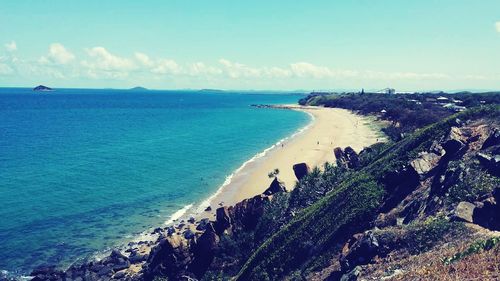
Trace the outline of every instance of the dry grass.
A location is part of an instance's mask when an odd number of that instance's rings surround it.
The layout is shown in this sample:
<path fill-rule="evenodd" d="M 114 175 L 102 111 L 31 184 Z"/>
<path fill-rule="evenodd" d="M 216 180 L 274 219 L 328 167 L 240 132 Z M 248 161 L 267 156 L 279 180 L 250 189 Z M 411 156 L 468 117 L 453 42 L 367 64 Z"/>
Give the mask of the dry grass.
<path fill-rule="evenodd" d="M 496 247 L 489 251 L 481 251 L 461 259 L 449 265 L 443 264 L 443 259 L 451 257 L 457 253 L 465 251 L 474 240 L 485 238 L 484 234 L 479 234 L 473 238 L 461 241 L 456 241 L 459 243 L 447 243 L 435 248 L 428 252 L 417 255 L 410 255 L 405 252 L 395 252 L 373 264 L 364 267 L 361 280 L 440 280 L 444 281 L 469 280 L 500 280 L 500 247 Z M 397 272 L 400 274 L 393 274 Z"/>
<path fill-rule="evenodd" d="M 411 265 L 407 272 L 389 280 L 440 280 L 444 281 L 467 280 L 500 280 L 500 250 L 498 247 L 490 251 L 484 251 L 467 257 L 450 265 L 444 265 L 441 261 L 441 252 L 436 253 L 426 258 L 431 258 L 427 264 L 421 264 L 421 268 L 418 264 Z"/>

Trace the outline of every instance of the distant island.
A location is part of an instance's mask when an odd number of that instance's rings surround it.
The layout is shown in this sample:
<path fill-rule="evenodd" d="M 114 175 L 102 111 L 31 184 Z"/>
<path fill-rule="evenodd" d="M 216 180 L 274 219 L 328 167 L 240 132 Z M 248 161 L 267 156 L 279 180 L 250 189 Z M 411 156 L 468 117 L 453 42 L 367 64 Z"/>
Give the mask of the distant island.
<path fill-rule="evenodd" d="M 199 90 L 199 92 L 224 92 L 223 90 L 217 89 L 203 89 Z"/>
<path fill-rule="evenodd" d="M 148 90 L 147 88 L 139 86 L 135 87 L 134 87 L 129 90 L 138 91 L 144 91 Z"/>
<path fill-rule="evenodd" d="M 51 91 L 55 91 L 51 88 L 43 85 L 40 85 L 38 86 L 34 88 L 33 87 L 33 91 L 44 91 L 42 92 Z"/>

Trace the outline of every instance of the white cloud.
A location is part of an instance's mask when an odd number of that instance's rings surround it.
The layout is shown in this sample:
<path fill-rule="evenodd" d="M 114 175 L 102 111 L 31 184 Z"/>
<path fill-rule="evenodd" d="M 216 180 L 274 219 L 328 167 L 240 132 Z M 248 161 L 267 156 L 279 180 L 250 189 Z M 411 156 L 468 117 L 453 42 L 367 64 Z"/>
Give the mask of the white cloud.
<path fill-rule="evenodd" d="M 495 24 L 495 25 L 497 32 L 499 32 L 500 34 L 500 21 L 497 21 Z"/>
<path fill-rule="evenodd" d="M 211 75 L 219 75 L 223 73 L 223 71 L 219 68 L 211 66 L 208 66 L 202 62 L 197 62 L 188 66 L 188 74 L 193 76 L 202 75 L 210 76 Z"/>
<path fill-rule="evenodd" d="M 8 65 L 6 64 L 0 63 L 0 75 L 8 75 L 13 73 L 13 69 Z"/>
<path fill-rule="evenodd" d="M 182 73 L 182 69 L 174 60 L 166 59 L 160 59 L 156 64 L 156 66 L 150 71 L 156 74 L 180 74 Z"/>
<path fill-rule="evenodd" d="M 313 64 L 306 62 L 297 62 L 299 63 L 294 63 L 290 65 L 291 70 L 295 76 L 302 78 L 315 78 L 319 79 L 328 78 L 350 77 L 354 77 L 358 75 L 358 72 L 349 70 L 336 70 L 323 66 L 317 66 Z"/>
<path fill-rule="evenodd" d="M 108 71 L 127 71 L 136 68 L 132 60 L 127 58 L 123 58 L 112 54 L 109 51 L 102 47 L 95 47 L 87 50 L 87 54 L 94 60 L 90 61 L 83 60 L 81 64 L 88 68 Z"/>
<path fill-rule="evenodd" d="M 363 72 L 363 77 L 368 79 L 383 80 L 431 80 L 448 79 L 452 78 L 449 75 L 441 73 L 424 73 L 402 72 L 389 72 L 391 73 L 384 72 L 368 71 Z"/>
<path fill-rule="evenodd" d="M 154 63 L 146 54 L 138 52 L 136 52 L 135 55 L 136 60 L 137 60 L 144 66 L 151 67 L 155 64 Z"/>
<path fill-rule="evenodd" d="M 239 63 L 232 62 L 226 59 L 220 59 L 219 62 L 224 68 L 228 76 L 232 78 L 242 78 L 240 77 L 251 78 L 260 77 L 262 74 L 262 70 L 257 68 L 250 67 L 243 64 Z"/>
<path fill-rule="evenodd" d="M 62 44 L 58 43 L 54 43 L 49 46 L 49 51 L 47 56 L 42 56 L 38 61 L 42 64 L 67 64 L 74 60 L 75 58 L 74 54 L 73 54 L 65 48 Z"/>
<path fill-rule="evenodd" d="M 15 41 L 12 41 L 9 43 L 4 44 L 6 50 L 10 52 L 16 51 L 17 49 L 17 45 Z"/>
<path fill-rule="evenodd" d="M 120 57 L 111 53 L 103 47 L 94 47 L 90 49 L 85 49 L 89 58 L 88 60 L 83 60 L 79 63 L 83 68 L 81 72 L 88 77 L 96 79 L 122 79 L 129 76 L 130 71 L 137 69 L 137 67 L 133 60 L 128 58 Z"/>

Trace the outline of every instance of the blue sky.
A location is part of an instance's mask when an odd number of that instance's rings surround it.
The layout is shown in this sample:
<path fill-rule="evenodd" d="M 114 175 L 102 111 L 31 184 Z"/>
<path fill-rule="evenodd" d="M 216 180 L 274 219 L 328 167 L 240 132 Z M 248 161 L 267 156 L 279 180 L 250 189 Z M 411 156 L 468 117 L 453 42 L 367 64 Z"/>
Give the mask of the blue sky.
<path fill-rule="evenodd" d="M 4 0 L 0 7 L 0 86 L 32 86 L 40 83 L 56 87 L 129 88 L 137 85 L 161 89 L 201 88 L 290 90 L 297 89 L 374 89 L 392 87 L 400 90 L 469 89 L 500 89 L 500 0 L 436 0 L 402 1 L 398 0 L 308 1 L 111 1 L 42 1 Z"/>

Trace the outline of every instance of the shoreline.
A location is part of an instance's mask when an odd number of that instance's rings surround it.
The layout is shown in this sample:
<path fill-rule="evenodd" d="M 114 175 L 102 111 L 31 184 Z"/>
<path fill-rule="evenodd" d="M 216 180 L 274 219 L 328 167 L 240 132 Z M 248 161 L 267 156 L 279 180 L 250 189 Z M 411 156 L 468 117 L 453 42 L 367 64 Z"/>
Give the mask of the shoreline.
<path fill-rule="evenodd" d="M 180 236 L 189 230 L 196 234 L 201 233 L 196 226 L 203 220 L 215 220 L 216 209 L 222 206 L 231 206 L 241 201 L 262 193 L 269 186 L 273 179 L 268 177 L 268 173 L 275 168 L 281 170 L 277 177 L 285 184 L 287 191 L 291 191 L 295 186 L 296 180 L 292 167 L 296 163 L 306 162 L 311 169 L 317 166 L 321 168 L 325 162 L 335 163 L 335 159 L 333 151 L 334 147 L 341 147 L 352 146 L 358 153 L 362 148 L 384 139 L 379 130 L 368 125 L 369 118 L 344 109 L 293 105 L 255 105 L 253 106 L 287 110 L 297 110 L 309 115 L 310 121 L 304 126 L 297 129 L 290 135 L 280 140 L 271 146 L 256 154 L 227 176 L 223 184 L 218 187 L 216 191 L 200 202 L 193 202 L 184 206 L 165 219 L 164 223 L 145 230 L 122 240 L 116 247 L 127 255 L 138 253 L 142 255 L 148 255 L 161 236 L 162 230 L 171 229 Z M 107 256 L 112 249 L 104 249 L 82 260 L 99 260 Z M 131 274 L 137 273 L 141 268 L 139 263 L 126 270 Z M 209 205 L 212 210 L 205 210 Z"/>
<path fill-rule="evenodd" d="M 360 115 L 345 109 L 310 106 L 303 106 L 292 104 L 282 105 L 252 105 L 257 107 L 270 108 L 278 110 L 294 110 L 302 112 L 310 116 L 310 121 L 304 126 L 297 129 L 293 133 L 253 156 L 227 176 L 223 184 L 218 187 L 216 191 L 200 202 L 191 202 L 175 212 L 165 220 L 163 224 L 144 231 L 125 241 L 119 249 L 125 250 L 134 245 L 153 243 L 158 237 L 155 229 L 162 228 L 176 227 L 178 235 L 189 229 L 196 233 L 196 226 L 203 219 L 215 220 L 216 209 L 223 206 L 232 206 L 241 201 L 262 193 L 269 186 L 273 179 L 267 176 L 268 172 L 264 165 L 269 162 L 275 163 L 280 161 L 281 156 L 293 154 L 298 151 L 289 148 L 291 146 L 303 146 L 303 141 L 319 136 L 314 134 L 324 129 L 325 124 L 337 117 L 350 120 L 351 124 L 331 124 L 343 128 L 339 131 L 333 130 L 323 135 L 322 138 L 334 137 L 345 130 L 352 130 L 358 126 L 360 127 L 358 134 L 351 132 L 349 136 L 355 136 L 356 141 L 351 137 L 344 139 L 340 137 L 338 141 L 332 141 L 319 147 L 314 147 L 316 155 L 307 157 L 306 161 L 285 161 L 279 164 L 280 173 L 277 177 L 286 184 L 287 191 L 291 191 L 295 185 L 296 179 L 292 168 L 293 164 L 304 162 L 312 169 L 317 166 L 322 169 L 324 162 L 335 163 L 333 148 L 351 146 L 357 153 L 363 148 L 380 141 L 385 140 L 380 131 L 368 125 L 369 117 Z M 108 250 L 99 252 L 99 256 L 112 250 Z M 356 127 L 348 126 L 356 123 Z M 365 135 L 357 135 L 361 132 Z M 188 221 L 194 218 L 194 222 Z M 208 212 L 207 207 L 211 208 Z M 321 120 L 322 124 L 318 125 Z"/>
<path fill-rule="evenodd" d="M 277 167 L 280 171 L 277 177 L 285 184 L 287 191 L 291 191 L 295 187 L 296 179 L 292 168 L 294 164 L 305 162 L 312 169 L 316 167 L 322 168 L 325 162 L 336 163 L 333 151 L 335 147 L 341 147 L 352 146 L 357 153 L 364 148 L 379 141 L 385 141 L 379 130 L 369 126 L 369 118 L 344 109 L 294 105 L 256 105 L 260 107 L 299 111 L 309 115 L 311 119 L 304 127 L 298 129 L 291 135 L 282 139 L 272 146 L 255 155 L 232 173 L 215 193 L 201 203 L 193 216 L 200 219 L 206 217 L 213 218 L 218 207 L 223 206 L 231 206 L 243 200 L 262 193 L 270 184 L 274 180 L 266 175 Z M 330 122 L 337 118 L 350 120 L 350 124 L 337 124 Z M 324 132 L 329 123 L 334 128 L 341 129 Z M 209 213 L 203 210 L 208 206 L 212 209 Z M 346 136 L 338 135 L 350 130 Z M 354 125 L 351 129 L 349 125 Z"/>

